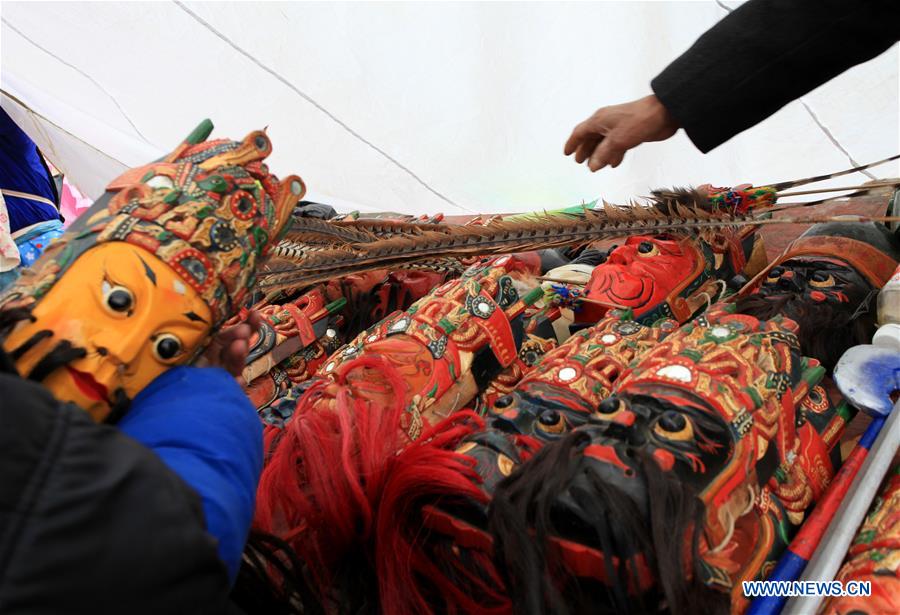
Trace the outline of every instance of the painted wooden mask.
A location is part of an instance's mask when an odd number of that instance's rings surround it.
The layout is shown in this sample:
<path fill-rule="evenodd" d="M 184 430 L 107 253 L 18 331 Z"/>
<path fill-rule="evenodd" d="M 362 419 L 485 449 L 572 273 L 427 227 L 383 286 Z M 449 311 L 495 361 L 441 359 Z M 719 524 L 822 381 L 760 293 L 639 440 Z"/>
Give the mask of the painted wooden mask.
<path fill-rule="evenodd" d="M 790 245 L 787 250 L 749 283 L 741 292 L 738 303 L 739 311 L 764 319 L 781 314 L 798 322 L 802 353 L 819 360 L 826 368 L 831 369 L 839 357 L 852 345 L 869 343 L 874 332 L 875 298 L 878 291 L 887 281 L 900 259 L 900 243 L 887 228 L 878 223 L 854 223 L 836 222 L 815 225 Z"/>
<path fill-rule="evenodd" d="M 748 269 L 755 273 L 761 251 L 758 237 L 750 228 L 739 231 L 722 232 L 706 238 L 694 237 L 689 238 L 663 235 L 633 236 L 611 249 L 604 262 L 594 268 L 584 297 L 611 305 L 632 310 L 635 320 L 652 323 L 661 318 L 670 318 L 683 322 L 722 296 L 727 281 Z M 598 304 L 585 303 L 576 317 L 578 322 L 593 323 L 599 321 L 606 309 Z"/>
<path fill-rule="evenodd" d="M 564 603 L 599 601 L 623 612 L 668 602 L 674 613 L 690 611 L 693 598 L 729 603 L 728 592 L 735 591 L 734 604 L 740 606 L 740 581 L 764 578 L 810 506 L 822 492 L 836 469 L 835 444 L 849 416 L 828 404 L 817 384 L 825 372 L 817 362 L 800 357 L 795 323 L 785 318 L 763 321 L 717 308 L 673 333 L 650 350 L 618 380 L 614 391 L 571 436 L 545 447 L 496 490 L 491 519 L 496 548 L 502 553 L 534 554 L 544 564 L 522 566 L 507 560 L 515 588 L 535 584 L 523 571 L 559 566 L 578 581 Z M 528 528 L 537 529 L 537 538 L 530 537 Z M 562 599 L 544 594 L 540 600 Z M 532 540 L 543 544 L 536 553 Z"/>
<path fill-rule="evenodd" d="M 2 343 L 22 374 L 45 384 L 60 400 L 74 402 L 99 421 L 117 419 L 133 397 L 170 366 L 191 362 L 202 351 L 214 331 L 239 309 L 255 278 L 255 267 L 285 226 L 293 206 L 306 190 L 300 178 L 292 175 L 279 183 L 263 163 L 273 148 L 263 131 L 252 132 L 241 141 L 221 140 L 206 141 L 213 125 L 207 120 L 163 160 L 130 170 L 109 184 L 106 193 L 55 242 L 29 271 L 0 298 L 3 311 L 23 318 Z"/>

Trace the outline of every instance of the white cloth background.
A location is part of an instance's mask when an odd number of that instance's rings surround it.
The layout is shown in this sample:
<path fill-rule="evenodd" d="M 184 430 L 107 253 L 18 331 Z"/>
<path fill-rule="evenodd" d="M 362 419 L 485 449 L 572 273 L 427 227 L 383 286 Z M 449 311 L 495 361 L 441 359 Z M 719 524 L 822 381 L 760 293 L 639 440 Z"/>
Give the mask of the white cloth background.
<path fill-rule="evenodd" d="M 143 164 L 175 146 L 205 116 L 216 123 L 214 135 L 237 138 L 266 125 L 275 147 L 269 162 L 276 173 L 302 175 L 310 189 L 310 197 L 347 209 L 447 214 L 518 211 L 562 207 L 601 197 L 617 202 L 664 185 L 760 183 L 832 171 L 900 152 L 897 46 L 871 62 L 851 70 L 707 155 L 699 154 L 683 133 L 664 143 L 647 145 L 631 153 L 620 168 L 592 174 L 562 156 L 562 146 L 572 128 L 598 107 L 649 94 L 649 80 L 726 13 L 723 3 L 695 2 L 505 3 L 37 3 L 3 2 L 0 11 L 2 105 L 86 194 L 96 197 L 107 181 L 127 166 Z M 878 176 L 900 175 L 900 165 L 876 170 Z"/>

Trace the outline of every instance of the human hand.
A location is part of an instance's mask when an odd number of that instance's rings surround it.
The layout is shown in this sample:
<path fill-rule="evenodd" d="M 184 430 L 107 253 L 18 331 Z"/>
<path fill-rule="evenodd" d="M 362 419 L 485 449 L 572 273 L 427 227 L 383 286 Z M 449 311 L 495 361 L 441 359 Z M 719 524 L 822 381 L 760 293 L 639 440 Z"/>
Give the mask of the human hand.
<path fill-rule="evenodd" d="M 575 154 L 575 160 L 579 164 L 589 159 L 588 166 L 593 173 L 607 166 L 618 167 L 627 151 L 645 142 L 665 140 L 674 135 L 679 126 L 656 96 L 651 95 L 631 102 L 600 108 L 589 118 L 576 126 L 565 145 L 564 155 Z"/>
<path fill-rule="evenodd" d="M 262 317 L 258 311 L 250 311 L 246 322 L 221 330 L 213 339 L 204 355 L 206 365 L 214 367 L 221 367 L 236 377 L 240 376 L 244 368 L 249 351 L 249 343 L 252 336 L 259 328 L 262 322 Z"/>

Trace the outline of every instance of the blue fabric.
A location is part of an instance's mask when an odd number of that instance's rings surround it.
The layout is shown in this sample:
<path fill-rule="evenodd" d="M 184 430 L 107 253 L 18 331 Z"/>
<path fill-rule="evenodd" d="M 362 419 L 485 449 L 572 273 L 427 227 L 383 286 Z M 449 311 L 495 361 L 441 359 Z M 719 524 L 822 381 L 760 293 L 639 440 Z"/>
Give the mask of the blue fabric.
<path fill-rule="evenodd" d="M 20 264 L 12 270 L 0 273 L 0 292 L 19 277 L 21 268 L 31 266 L 43 252 L 51 241 L 61 236 L 65 232 L 61 220 L 50 220 L 36 225 L 27 232 L 16 238 L 15 242 L 20 255 Z"/>
<path fill-rule="evenodd" d="M 16 244 L 18 248 L 21 260 L 20 267 L 29 267 L 36 261 L 46 248 L 51 241 L 63 235 L 64 229 L 62 222 L 58 219 L 40 223 L 26 233 L 16 238 Z"/>
<path fill-rule="evenodd" d="M 157 453 L 161 459 L 201 496 L 209 533 L 219 540 L 219 555 L 227 567 L 231 582 L 235 579 L 253 515 L 256 489 L 263 463 L 262 425 L 252 404 L 231 375 L 219 368 L 174 367 L 163 374 L 137 395 L 119 426 L 122 431 Z"/>
<path fill-rule="evenodd" d="M 13 121 L 5 111 L 0 108 L 0 188 L 22 192 L 43 197 L 55 203 L 59 200 L 52 177 L 42 160 L 35 144 Z M 61 219 L 57 209 L 47 204 L 15 196 L 4 196 L 9 215 L 12 233 L 38 222 Z"/>

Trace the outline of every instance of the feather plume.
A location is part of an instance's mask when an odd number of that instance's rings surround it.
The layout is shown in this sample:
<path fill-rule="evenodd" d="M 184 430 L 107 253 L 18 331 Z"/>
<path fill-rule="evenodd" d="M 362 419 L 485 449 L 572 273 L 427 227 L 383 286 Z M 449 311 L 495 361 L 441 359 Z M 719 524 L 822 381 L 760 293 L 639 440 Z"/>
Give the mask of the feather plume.
<path fill-rule="evenodd" d="M 341 244 L 364 243 L 377 240 L 378 236 L 365 230 L 351 227 L 342 224 L 320 219 L 304 217 L 294 217 L 291 221 L 289 229 L 285 235 L 284 240 L 300 243 L 319 244 Z"/>
<path fill-rule="evenodd" d="M 433 223 L 422 223 L 388 220 L 373 218 L 360 218 L 333 222 L 339 226 L 350 229 L 355 229 L 372 235 L 378 238 L 387 238 L 399 235 L 419 235 L 426 232 L 441 232 L 447 229 L 449 225 Z"/>
<path fill-rule="evenodd" d="M 664 206 L 674 203 L 678 203 L 687 206 L 702 207 L 708 210 L 710 209 L 708 196 L 699 192 L 696 188 L 690 187 L 675 187 L 670 189 L 656 189 L 651 191 L 652 196 L 647 198 L 659 205 Z"/>
<path fill-rule="evenodd" d="M 487 226 L 442 226 L 441 232 L 429 231 L 413 235 L 402 235 L 369 243 L 348 245 L 343 249 L 327 249 L 311 254 L 295 266 L 273 269 L 260 277 L 260 288 L 272 289 L 307 284 L 368 270 L 397 268 L 419 260 L 507 253 L 572 245 L 583 245 L 598 239 L 638 234 L 663 233 L 696 234 L 723 228 L 753 225 L 802 223 L 807 224 L 835 221 L 870 221 L 887 219 L 855 216 L 802 216 L 766 219 L 755 213 L 731 215 L 673 203 L 666 207 L 633 203 L 629 208 L 605 203 L 602 210 L 585 210 L 581 216 L 539 215 L 524 221 L 497 221 Z"/>

